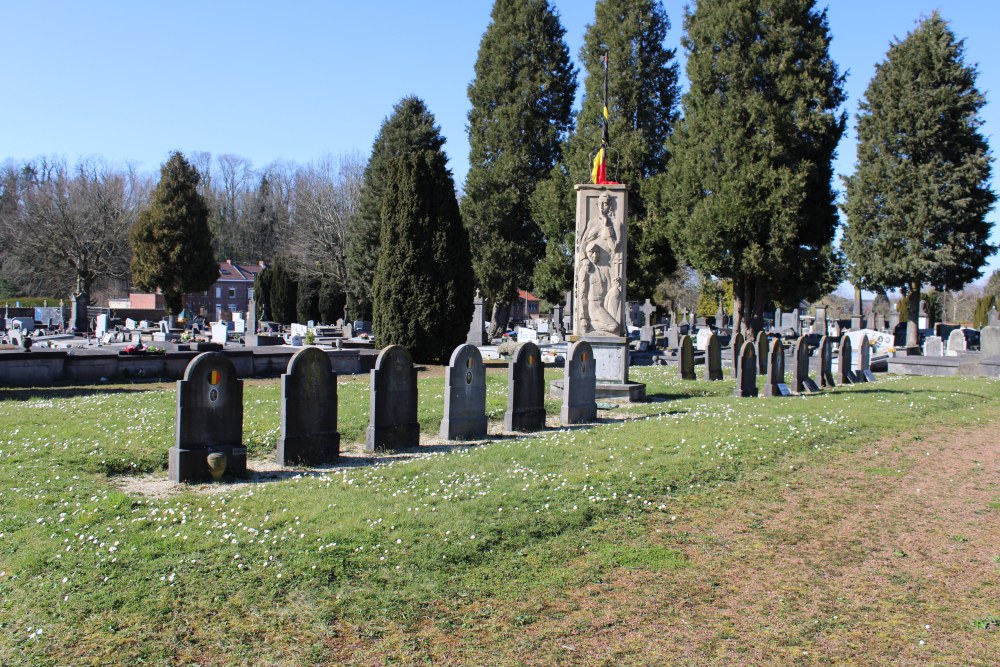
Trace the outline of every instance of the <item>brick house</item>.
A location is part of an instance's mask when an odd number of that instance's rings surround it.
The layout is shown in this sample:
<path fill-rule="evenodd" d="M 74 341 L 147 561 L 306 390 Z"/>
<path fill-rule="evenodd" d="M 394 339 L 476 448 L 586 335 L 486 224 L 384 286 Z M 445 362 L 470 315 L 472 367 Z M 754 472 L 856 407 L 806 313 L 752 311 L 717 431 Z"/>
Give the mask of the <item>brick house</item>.
<path fill-rule="evenodd" d="M 210 320 L 217 321 L 223 319 L 223 312 L 247 312 L 249 299 L 253 298 L 254 277 L 267 265 L 263 261 L 253 264 L 234 264 L 231 259 L 219 264 L 219 279 L 205 292 L 187 294 L 184 298 L 184 308 L 195 314 L 201 314 Z"/>
<path fill-rule="evenodd" d="M 524 290 L 518 290 L 518 297 L 516 301 L 511 304 L 510 319 L 516 321 L 525 321 L 539 317 L 540 300 L 528 291 Z"/>

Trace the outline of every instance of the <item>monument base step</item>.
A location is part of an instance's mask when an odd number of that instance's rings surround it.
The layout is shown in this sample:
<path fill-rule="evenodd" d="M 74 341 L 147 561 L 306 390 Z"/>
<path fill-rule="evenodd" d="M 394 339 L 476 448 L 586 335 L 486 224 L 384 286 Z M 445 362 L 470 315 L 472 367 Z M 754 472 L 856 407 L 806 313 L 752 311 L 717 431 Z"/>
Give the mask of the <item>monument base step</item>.
<path fill-rule="evenodd" d="M 596 387 L 596 399 L 602 398 L 620 400 L 626 400 L 630 402 L 644 402 L 646 398 L 646 385 L 642 383 L 607 383 L 597 382 Z M 552 380 L 550 384 L 550 397 L 562 399 L 564 388 L 564 380 Z"/>

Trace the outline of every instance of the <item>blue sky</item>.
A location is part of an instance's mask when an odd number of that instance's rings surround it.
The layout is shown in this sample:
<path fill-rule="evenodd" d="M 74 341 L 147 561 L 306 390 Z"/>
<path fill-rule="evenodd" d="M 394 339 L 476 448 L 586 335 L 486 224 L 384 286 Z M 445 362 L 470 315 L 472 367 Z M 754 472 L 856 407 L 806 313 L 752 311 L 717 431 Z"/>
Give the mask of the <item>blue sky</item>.
<path fill-rule="evenodd" d="M 466 88 L 471 79 L 479 40 L 488 23 L 492 1 L 389 0 L 362 2 L 303 0 L 286 2 L 238 1 L 53 0 L 36 2 L 0 0 L 3 19 L 0 41 L 6 56 L 0 112 L 0 161 L 58 154 L 71 160 L 95 154 L 117 163 L 131 162 L 152 173 L 172 150 L 240 154 L 259 167 L 281 159 L 305 164 L 324 155 L 356 151 L 366 156 L 380 125 L 398 99 L 412 93 L 424 99 L 442 127 L 450 162 L 460 188 L 467 171 Z M 882 60 L 893 37 L 903 38 L 919 18 L 938 9 L 966 45 L 966 61 L 979 64 L 979 88 L 987 94 L 983 131 L 996 152 L 995 137 L 1000 128 L 1000 50 L 993 41 L 1000 21 L 1000 4 L 978 0 L 832 0 L 826 5 L 833 37 L 832 55 L 847 78 L 850 129 L 841 144 L 835 171 L 840 175 L 854 171 L 854 113 L 877 63 Z M 572 56 L 577 58 L 586 25 L 593 20 L 593 3 L 587 0 L 556 0 Z M 672 24 L 667 46 L 679 47 L 684 2 L 663 3 Z M 994 256 L 984 275 L 1000 266 L 1000 257 Z M 993 242 L 1000 243 L 1000 231 L 994 230 Z"/>

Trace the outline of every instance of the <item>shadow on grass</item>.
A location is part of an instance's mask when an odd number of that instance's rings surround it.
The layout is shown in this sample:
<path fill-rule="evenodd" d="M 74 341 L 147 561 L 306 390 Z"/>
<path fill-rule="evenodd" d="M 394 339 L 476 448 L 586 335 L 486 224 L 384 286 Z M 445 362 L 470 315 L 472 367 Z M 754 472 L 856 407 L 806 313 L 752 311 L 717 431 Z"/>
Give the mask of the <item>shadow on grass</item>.
<path fill-rule="evenodd" d="M 153 382 L 145 383 L 138 383 L 134 386 L 98 387 L 81 387 L 77 386 L 65 387 L 45 387 L 6 389 L 0 389 L 0 402 L 9 401 L 26 401 L 34 399 L 58 399 L 97 395 L 119 394 L 140 392 L 159 391 L 163 389 L 161 385 L 168 381 L 157 383 Z"/>

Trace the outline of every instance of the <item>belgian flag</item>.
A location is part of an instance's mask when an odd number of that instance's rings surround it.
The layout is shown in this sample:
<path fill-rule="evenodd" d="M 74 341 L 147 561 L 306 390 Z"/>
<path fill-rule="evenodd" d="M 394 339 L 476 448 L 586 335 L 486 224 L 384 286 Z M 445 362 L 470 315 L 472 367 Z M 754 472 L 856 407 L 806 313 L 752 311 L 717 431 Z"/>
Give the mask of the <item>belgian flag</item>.
<path fill-rule="evenodd" d="M 607 179 L 607 166 L 609 138 L 608 81 L 608 57 L 606 54 L 603 59 L 604 69 L 604 98 L 602 132 L 601 146 L 596 153 L 593 159 L 591 177 L 593 184 L 614 184 Z"/>

